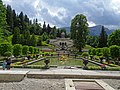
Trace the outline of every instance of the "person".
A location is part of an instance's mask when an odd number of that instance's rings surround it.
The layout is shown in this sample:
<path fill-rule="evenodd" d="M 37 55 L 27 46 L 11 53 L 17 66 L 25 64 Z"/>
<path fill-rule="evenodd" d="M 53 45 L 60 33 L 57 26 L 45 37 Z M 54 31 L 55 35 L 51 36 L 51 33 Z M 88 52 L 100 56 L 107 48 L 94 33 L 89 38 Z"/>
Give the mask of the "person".
<path fill-rule="evenodd" d="M 3 70 L 5 70 L 6 66 L 6 61 L 3 61 L 2 66 Z"/>
<path fill-rule="evenodd" d="M 7 70 L 10 70 L 11 60 L 10 58 L 7 58 L 6 62 L 6 66 Z"/>

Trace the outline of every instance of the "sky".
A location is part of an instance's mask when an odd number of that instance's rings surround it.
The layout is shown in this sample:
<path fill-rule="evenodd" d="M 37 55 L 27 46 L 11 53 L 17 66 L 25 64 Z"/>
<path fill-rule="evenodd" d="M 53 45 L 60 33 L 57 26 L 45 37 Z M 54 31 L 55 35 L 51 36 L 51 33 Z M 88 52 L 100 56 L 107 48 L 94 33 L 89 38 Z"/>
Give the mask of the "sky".
<path fill-rule="evenodd" d="M 20 13 L 22 11 L 29 16 L 30 20 L 31 19 L 37 18 L 40 23 L 43 24 L 44 21 L 50 24 L 51 26 L 64 27 L 70 26 L 71 22 L 72 19 L 78 14 L 82 14 L 86 15 L 89 24 L 89 28 L 90 27 L 97 25 L 103 25 L 108 28 L 111 29 L 116 29 L 120 28 L 120 0 L 3 0 L 3 3 L 7 5 L 7 4 L 11 5 L 13 9 L 15 9 L 17 13 Z"/>

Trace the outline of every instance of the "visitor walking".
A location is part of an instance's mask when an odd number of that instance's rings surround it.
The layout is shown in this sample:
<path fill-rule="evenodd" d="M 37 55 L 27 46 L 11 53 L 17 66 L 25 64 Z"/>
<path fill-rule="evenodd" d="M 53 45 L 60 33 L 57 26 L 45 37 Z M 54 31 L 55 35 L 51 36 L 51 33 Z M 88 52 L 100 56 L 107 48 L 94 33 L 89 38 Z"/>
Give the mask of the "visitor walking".
<path fill-rule="evenodd" d="M 5 70 L 6 66 L 6 61 L 4 60 L 2 64 L 2 69 Z"/>
<path fill-rule="evenodd" d="M 7 70 L 10 70 L 11 60 L 10 58 L 7 58 L 6 62 L 6 66 Z"/>

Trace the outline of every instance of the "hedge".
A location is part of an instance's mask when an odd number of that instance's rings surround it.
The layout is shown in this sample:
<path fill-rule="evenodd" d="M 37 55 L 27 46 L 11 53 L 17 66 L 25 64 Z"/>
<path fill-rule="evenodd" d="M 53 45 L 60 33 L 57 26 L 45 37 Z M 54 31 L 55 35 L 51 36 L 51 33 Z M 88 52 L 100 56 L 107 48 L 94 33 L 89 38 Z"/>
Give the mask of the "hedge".
<path fill-rule="evenodd" d="M 0 46 L 0 53 L 3 57 L 5 53 L 6 52 L 12 52 L 12 45 L 11 44 L 6 42 L 7 43 L 1 43 Z"/>

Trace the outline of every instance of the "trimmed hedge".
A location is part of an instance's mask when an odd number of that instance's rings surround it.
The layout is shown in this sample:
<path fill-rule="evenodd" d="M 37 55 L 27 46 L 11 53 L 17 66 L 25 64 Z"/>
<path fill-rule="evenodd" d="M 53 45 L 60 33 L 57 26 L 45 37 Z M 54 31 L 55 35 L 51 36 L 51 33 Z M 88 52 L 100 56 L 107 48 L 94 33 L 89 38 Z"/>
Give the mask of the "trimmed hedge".
<path fill-rule="evenodd" d="M 12 52 L 12 45 L 11 44 L 6 42 L 7 43 L 1 43 L 0 46 L 0 53 L 3 57 L 5 53 L 6 52 Z"/>
<path fill-rule="evenodd" d="M 23 46 L 22 50 L 22 54 L 25 55 L 27 55 L 29 51 L 29 47 L 27 46 Z"/>
<path fill-rule="evenodd" d="M 120 71 L 120 67 L 112 67 L 104 69 L 103 69 L 100 67 L 95 67 L 91 66 L 90 68 L 89 66 L 87 70 L 100 70 L 113 71 Z"/>
<path fill-rule="evenodd" d="M 13 54 L 14 56 L 18 56 L 22 54 L 22 45 L 20 44 L 15 44 L 13 48 Z"/>
<path fill-rule="evenodd" d="M 30 54 L 34 54 L 34 47 L 32 46 L 30 46 L 29 49 Z"/>

